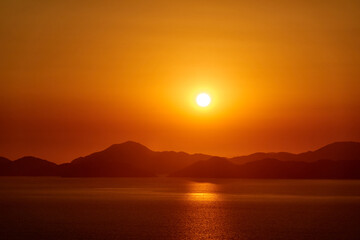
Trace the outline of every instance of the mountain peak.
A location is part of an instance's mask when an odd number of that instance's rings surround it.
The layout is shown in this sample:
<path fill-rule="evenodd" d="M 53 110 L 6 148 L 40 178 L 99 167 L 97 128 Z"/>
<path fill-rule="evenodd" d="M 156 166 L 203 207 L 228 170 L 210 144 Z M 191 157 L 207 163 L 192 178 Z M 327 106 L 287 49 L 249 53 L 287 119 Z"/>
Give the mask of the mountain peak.
<path fill-rule="evenodd" d="M 315 151 L 320 151 L 330 149 L 337 150 L 352 149 L 356 148 L 360 148 L 360 143 L 358 142 L 349 141 L 346 141 L 342 142 L 336 142 L 326 145 L 323 147 Z"/>
<path fill-rule="evenodd" d="M 309 155 L 315 155 L 312 157 L 316 160 L 324 159 L 341 160 L 358 160 L 360 156 L 360 143 L 358 142 L 337 142 L 330 144 L 323 147 L 315 151 L 306 154 Z"/>
<path fill-rule="evenodd" d="M 23 157 L 18 159 L 12 162 L 15 164 L 22 164 L 30 166 L 34 164 L 35 165 L 39 164 L 42 165 L 49 165 L 54 166 L 58 165 L 54 163 L 46 160 L 31 156 L 25 156 Z"/>
<path fill-rule="evenodd" d="M 105 150 L 120 150 L 124 149 L 138 151 L 150 151 L 150 149 L 143 145 L 139 143 L 132 141 L 128 141 L 118 144 L 114 144 L 112 145 L 108 148 Z"/>
<path fill-rule="evenodd" d="M 45 162 L 49 162 L 46 160 L 45 160 L 32 156 L 25 156 L 23 157 L 22 157 L 14 161 L 14 162 L 18 162 L 31 161 Z"/>

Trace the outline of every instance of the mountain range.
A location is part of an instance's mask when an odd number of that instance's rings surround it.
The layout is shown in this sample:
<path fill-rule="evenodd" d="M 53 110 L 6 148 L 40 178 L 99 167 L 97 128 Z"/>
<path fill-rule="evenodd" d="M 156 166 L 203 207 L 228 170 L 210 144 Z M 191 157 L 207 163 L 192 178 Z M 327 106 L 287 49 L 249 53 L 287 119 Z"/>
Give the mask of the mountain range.
<path fill-rule="evenodd" d="M 225 158 L 201 154 L 189 154 L 184 152 L 164 151 L 154 151 L 136 142 L 129 141 L 119 144 L 115 144 L 104 150 L 82 157 L 77 158 L 70 162 L 59 165 L 46 160 L 28 156 L 12 161 L 0 156 L 0 176 L 51 176 L 74 177 L 153 177 L 157 176 L 207 178 L 290 178 L 354 179 L 360 179 L 360 142 L 338 142 L 327 145 L 317 150 L 296 154 L 283 152 L 275 153 L 255 153 L 250 155 L 231 158 Z"/>
<path fill-rule="evenodd" d="M 171 174 L 170 177 L 212 178 L 250 178 L 273 179 L 360 179 L 360 161 L 356 160 L 335 161 L 333 160 L 320 160 L 313 162 L 289 161 L 282 161 L 275 159 L 264 159 L 246 163 L 239 165 L 235 164 L 224 158 L 214 157 L 205 161 L 200 161 L 192 165 Z"/>

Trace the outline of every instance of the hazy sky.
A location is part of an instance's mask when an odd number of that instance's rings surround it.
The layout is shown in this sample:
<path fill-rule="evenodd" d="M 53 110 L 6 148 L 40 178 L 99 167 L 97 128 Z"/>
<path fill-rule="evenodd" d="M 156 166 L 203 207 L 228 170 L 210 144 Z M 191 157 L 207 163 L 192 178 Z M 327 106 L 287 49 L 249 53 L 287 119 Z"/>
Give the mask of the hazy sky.
<path fill-rule="evenodd" d="M 0 155 L 13 159 L 26 155 L 33 155 L 57 162 L 69 161 L 76 157 L 100 150 L 112 144 L 130 140 L 138 141 L 155 150 L 179 150 L 231 156 L 251 153 L 257 151 L 286 151 L 297 152 L 310 150 L 335 141 L 360 140 L 360 1 L 267 1 L 189 1 L 128 1 L 2 0 L 0 4 Z M 195 95 L 200 92 L 208 92 L 213 98 L 212 106 L 202 109 L 195 105 Z"/>

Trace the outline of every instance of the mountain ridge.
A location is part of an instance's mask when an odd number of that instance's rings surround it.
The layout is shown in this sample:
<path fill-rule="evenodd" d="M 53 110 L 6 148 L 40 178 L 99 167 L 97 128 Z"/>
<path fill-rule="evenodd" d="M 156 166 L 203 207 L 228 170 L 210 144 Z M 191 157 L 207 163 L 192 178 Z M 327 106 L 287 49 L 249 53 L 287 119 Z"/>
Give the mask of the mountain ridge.
<path fill-rule="evenodd" d="M 360 179 L 360 161 L 356 160 L 346 160 L 342 161 L 326 160 L 318 160 L 314 162 L 290 161 L 283 161 L 275 159 L 263 159 L 238 165 L 227 160 L 223 159 L 215 164 L 209 160 L 201 162 L 201 166 L 198 162 L 170 175 L 168 177 L 204 178 L 238 178 L 249 179 L 253 178 L 258 179 Z"/>
<path fill-rule="evenodd" d="M 29 156 L 12 161 L 6 158 L 0 157 L 0 176 L 52 176 L 75 177 L 153 177 L 161 175 L 180 176 L 189 167 L 193 166 L 192 171 L 200 176 L 228 177 L 240 175 L 235 170 L 240 166 L 249 168 L 255 165 L 249 164 L 255 161 L 257 166 L 266 166 L 273 169 L 270 172 L 278 171 L 273 166 L 277 165 L 285 170 L 290 166 L 298 164 L 299 167 L 306 166 L 302 163 L 317 163 L 312 165 L 314 167 L 321 163 L 331 167 L 334 162 L 321 162 L 322 160 L 343 161 L 353 161 L 354 164 L 360 160 L 360 143 L 356 142 L 335 142 L 324 146 L 315 150 L 296 154 L 284 152 L 280 152 L 266 153 L 260 152 L 248 155 L 231 158 L 226 158 L 208 155 L 199 153 L 191 154 L 185 152 L 167 151 L 153 151 L 147 147 L 139 143 L 132 141 L 128 141 L 118 144 L 114 144 L 101 151 L 95 152 L 85 156 L 77 158 L 68 163 L 64 163 L 58 165 L 49 161 Z M 343 163 L 339 164 L 339 169 L 344 168 Z M 287 163 L 285 162 L 296 162 L 296 164 Z M 258 175 L 254 171 L 253 176 Z"/>
<path fill-rule="evenodd" d="M 321 159 L 344 160 L 356 160 L 355 158 L 360 157 L 360 143 L 352 141 L 345 141 L 341 142 L 336 142 L 328 144 L 320 148 L 313 151 L 309 151 L 296 154 L 287 152 L 257 152 L 249 155 L 241 156 L 230 158 L 231 161 L 238 164 L 242 164 L 247 162 L 259 160 L 267 158 L 273 158 L 284 161 L 300 161 L 309 162 L 316 161 Z"/>

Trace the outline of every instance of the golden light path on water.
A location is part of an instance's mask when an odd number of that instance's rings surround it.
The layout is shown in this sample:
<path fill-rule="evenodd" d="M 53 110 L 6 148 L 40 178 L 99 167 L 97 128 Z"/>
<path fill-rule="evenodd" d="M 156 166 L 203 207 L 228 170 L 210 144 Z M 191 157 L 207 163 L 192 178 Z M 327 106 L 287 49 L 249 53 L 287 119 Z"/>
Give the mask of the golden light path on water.
<path fill-rule="evenodd" d="M 222 209 L 225 202 L 221 194 L 217 193 L 218 189 L 218 185 L 216 184 L 204 182 L 190 182 L 188 186 L 188 191 L 185 196 L 185 208 L 184 208 L 187 220 L 182 225 L 182 229 L 185 234 L 186 239 L 192 239 L 196 240 L 205 239 L 222 239 L 222 237 L 227 236 L 231 230 L 229 227 L 228 221 L 229 221 L 227 212 Z"/>
<path fill-rule="evenodd" d="M 222 200 L 219 194 L 216 193 L 217 188 L 217 184 L 207 183 L 192 182 L 189 186 L 189 193 L 186 194 L 187 200 L 192 201 L 218 201 Z"/>

